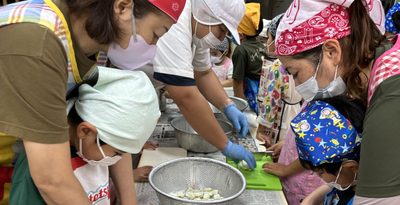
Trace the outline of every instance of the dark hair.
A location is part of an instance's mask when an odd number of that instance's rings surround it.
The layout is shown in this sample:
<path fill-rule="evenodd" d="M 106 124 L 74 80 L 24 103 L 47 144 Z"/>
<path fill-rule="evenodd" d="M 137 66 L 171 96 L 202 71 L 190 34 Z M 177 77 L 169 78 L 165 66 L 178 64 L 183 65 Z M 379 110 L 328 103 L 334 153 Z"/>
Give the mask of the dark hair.
<path fill-rule="evenodd" d="M 327 103 L 336 108 L 339 112 L 341 114 L 349 120 L 354 128 L 355 128 L 359 134 L 363 131 L 363 120 L 365 115 L 366 107 L 363 102 L 358 99 L 352 99 L 344 95 L 340 95 L 335 97 L 323 99 L 321 100 Z M 300 162 L 303 167 L 314 171 L 323 170 L 334 175 L 336 175 L 341 166 L 341 162 L 335 163 L 324 163 L 318 166 L 314 166 L 310 161 L 300 159 Z M 354 155 L 354 157 L 349 160 L 354 160 L 358 162 L 359 160 L 360 147 L 356 147 L 353 151 L 355 153 L 359 153 Z"/>
<path fill-rule="evenodd" d="M 77 126 L 78 125 L 82 122 L 84 121 L 82 119 L 76 111 L 75 106 L 75 104 L 71 109 L 68 115 L 68 119 L 69 123 L 73 126 Z M 101 146 L 104 145 L 108 144 L 106 143 L 100 139 L 99 138 L 99 142 Z"/>
<path fill-rule="evenodd" d="M 392 19 L 393 23 L 397 30 L 400 30 L 400 11 L 398 11 L 392 14 Z"/>
<path fill-rule="evenodd" d="M 114 14 L 114 4 L 115 0 L 68 0 L 67 4 L 71 13 L 74 13 L 78 15 L 87 14 L 87 19 L 85 23 L 85 28 L 89 36 L 94 39 L 98 42 L 102 44 L 108 44 L 120 38 L 121 32 L 121 28 L 118 27 L 117 21 Z"/>
<path fill-rule="evenodd" d="M 383 42 L 385 38 L 372 20 L 363 4 L 363 0 L 355 0 L 350 7 L 349 10 L 351 33 L 349 36 L 339 40 L 342 50 L 348 52 L 342 52 L 342 60 L 341 65 L 346 68 L 343 78 L 346 83 L 348 94 L 354 98 L 361 100 L 366 105 L 367 89 L 367 82 L 359 75 L 363 73 L 363 70 L 369 67 L 374 58 L 375 49 L 380 46 L 381 42 Z M 315 59 L 319 59 L 320 54 L 322 50 L 322 46 L 297 54 L 292 57 L 296 59 L 311 58 L 315 63 Z"/>
<path fill-rule="evenodd" d="M 87 14 L 87 19 L 85 23 L 85 28 L 89 36 L 94 39 L 101 44 L 108 44 L 120 38 L 122 30 L 118 25 L 117 20 L 114 13 L 114 6 L 115 0 L 67 0 L 67 4 L 69 8 L 70 12 L 78 15 Z M 164 13 L 156 7 L 147 0 L 133 0 L 134 6 L 134 13 L 135 17 L 139 19 L 145 16 L 149 13 L 154 13 L 160 15 Z"/>
<path fill-rule="evenodd" d="M 79 115 L 76 110 L 75 105 L 73 105 L 73 106 L 69 112 L 67 118 L 68 118 L 68 122 L 72 125 L 75 126 L 81 123 L 82 122 L 83 122 L 82 118 Z"/>

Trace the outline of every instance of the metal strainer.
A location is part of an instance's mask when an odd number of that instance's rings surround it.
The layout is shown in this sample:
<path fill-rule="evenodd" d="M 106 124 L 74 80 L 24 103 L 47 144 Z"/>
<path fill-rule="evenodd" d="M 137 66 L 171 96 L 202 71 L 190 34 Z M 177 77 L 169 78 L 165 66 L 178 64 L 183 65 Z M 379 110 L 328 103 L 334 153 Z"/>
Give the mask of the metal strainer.
<path fill-rule="evenodd" d="M 159 165 L 152 170 L 149 176 L 149 183 L 156 192 L 161 204 L 164 205 L 175 205 L 198 204 L 234 204 L 233 200 L 242 194 L 245 189 L 246 184 L 244 176 L 241 172 L 225 163 L 212 159 L 197 157 L 188 157 L 169 161 Z M 171 193 L 185 190 L 189 188 L 197 189 L 210 188 L 219 190 L 220 195 L 224 198 L 218 200 L 208 201 L 197 201 L 186 199 L 182 199 L 172 195 Z"/>

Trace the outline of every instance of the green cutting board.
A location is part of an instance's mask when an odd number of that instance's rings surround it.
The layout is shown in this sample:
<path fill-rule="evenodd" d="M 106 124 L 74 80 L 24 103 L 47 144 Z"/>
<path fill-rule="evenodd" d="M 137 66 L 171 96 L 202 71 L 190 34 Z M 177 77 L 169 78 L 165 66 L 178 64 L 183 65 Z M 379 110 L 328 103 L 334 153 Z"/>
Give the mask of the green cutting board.
<path fill-rule="evenodd" d="M 246 189 L 261 190 L 282 190 L 282 186 L 278 177 L 267 173 L 262 169 L 262 165 L 266 163 L 271 163 L 272 161 L 271 157 L 264 154 L 254 153 L 255 159 L 256 159 L 257 167 L 253 170 L 247 170 L 239 168 L 238 167 L 236 163 L 232 160 L 228 158 L 227 159 L 227 163 L 236 168 L 243 173 L 244 176 L 246 180 Z"/>

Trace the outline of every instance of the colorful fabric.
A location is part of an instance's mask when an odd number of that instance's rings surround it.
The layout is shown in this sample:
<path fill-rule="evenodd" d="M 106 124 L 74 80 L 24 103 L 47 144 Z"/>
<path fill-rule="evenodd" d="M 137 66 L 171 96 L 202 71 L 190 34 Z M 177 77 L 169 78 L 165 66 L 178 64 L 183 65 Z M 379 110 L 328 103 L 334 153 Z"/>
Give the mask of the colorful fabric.
<path fill-rule="evenodd" d="M 276 55 L 294 55 L 321 45 L 328 39 L 340 39 L 351 34 L 348 9 L 354 0 L 299 0 L 295 0 L 287 11 L 281 21 L 277 30 L 276 47 Z M 375 23 L 382 34 L 385 32 L 384 25 L 384 11 L 381 2 L 378 0 L 365 0 L 371 18 Z"/>
<path fill-rule="evenodd" d="M 16 141 L 16 137 L 11 136 L 3 133 L 0 133 L 0 139 L 1 137 L 0 144 L 0 205 L 4 205 L 8 204 L 11 183 L 11 179 L 13 171 L 12 161 L 14 160 L 15 154 L 12 148 Z"/>
<path fill-rule="evenodd" d="M 249 78 L 245 78 L 244 83 L 244 94 L 246 98 L 250 108 L 258 115 L 257 97 L 258 93 L 259 85 L 259 80 L 253 80 Z"/>
<path fill-rule="evenodd" d="M 316 173 L 310 170 L 304 170 L 299 173 L 286 177 L 281 177 L 280 179 L 282 183 L 284 193 L 287 199 L 288 204 L 293 205 L 300 205 L 302 200 L 320 186 L 325 183 Z M 279 156 L 278 163 L 285 165 L 289 165 L 294 161 L 298 159 L 297 146 L 296 148 L 295 136 L 292 130 L 288 128 L 288 132 L 283 145 L 281 152 Z"/>
<path fill-rule="evenodd" d="M 246 9 L 245 14 L 240 23 L 238 28 L 238 32 L 244 34 L 248 36 L 254 36 L 258 33 L 257 32 L 260 22 L 260 17 L 261 13 L 260 8 L 260 4 L 258 3 L 247 3 L 246 5 Z"/>
<path fill-rule="evenodd" d="M 400 32 L 396 27 L 394 24 L 392 17 L 393 14 L 397 12 L 400 12 L 400 3 L 396 3 L 390 8 L 386 15 L 385 26 L 386 31 L 392 33 L 396 33 L 396 34 Z"/>
<path fill-rule="evenodd" d="M 285 95 L 289 88 L 289 76 L 279 60 L 275 60 L 271 66 L 267 66 L 263 65 L 260 78 L 260 83 L 258 96 L 259 116 L 259 123 L 261 119 L 262 125 L 272 128 L 276 128 L 279 122 L 277 122 L 280 117 L 280 113 L 282 110 L 282 97 Z"/>
<path fill-rule="evenodd" d="M 394 46 L 389 50 L 384 53 L 378 58 L 376 59 L 370 74 L 369 82 L 368 87 L 368 104 L 369 104 L 376 89 L 383 81 L 393 76 L 398 75 L 400 74 L 400 42 L 399 37 L 400 35 L 397 35 L 397 40 Z"/>
<path fill-rule="evenodd" d="M 299 158 L 310 162 L 315 166 L 316 166 L 326 163 L 334 163 L 343 161 L 349 159 L 353 159 L 355 153 L 353 153 L 354 148 L 359 147 L 361 143 L 361 136 L 352 125 L 350 121 L 337 111 L 334 107 L 327 103 L 322 101 L 312 101 L 292 120 L 291 125 L 293 131 L 296 135 L 296 142 L 299 155 Z"/>
<path fill-rule="evenodd" d="M 281 130 L 279 137 L 280 140 L 285 138 L 289 127 L 290 122 L 298 113 L 300 109 L 300 104 L 301 96 L 295 91 L 294 87 L 295 87 L 293 79 L 291 77 L 286 71 L 279 60 L 275 60 L 272 65 L 268 65 L 267 60 L 264 60 L 260 78 L 260 84 L 257 98 L 259 115 L 258 114 L 257 121 L 264 126 L 273 129 L 275 134 L 278 134 L 278 131 Z M 291 104 L 285 104 L 285 101 Z"/>
<path fill-rule="evenodd" d="M 24 1 L 17 3 L 11 4 L 0 8 L 0 26 L 4 26 L 16 23 L 28 22 L 32 23 L 36 23 L 44 26 L 48 28 L 55 33 L 64 47 L 67 54 L 68 66 L 68 88 L 72 88 L 75 84 L 81 82 L 81 78 L 78 71 L 74 53 L 72 40 L 70 34 L 68 27 L 63 15 L 53 3 L 49 0 L 34 0 L 30 1 Z"/>

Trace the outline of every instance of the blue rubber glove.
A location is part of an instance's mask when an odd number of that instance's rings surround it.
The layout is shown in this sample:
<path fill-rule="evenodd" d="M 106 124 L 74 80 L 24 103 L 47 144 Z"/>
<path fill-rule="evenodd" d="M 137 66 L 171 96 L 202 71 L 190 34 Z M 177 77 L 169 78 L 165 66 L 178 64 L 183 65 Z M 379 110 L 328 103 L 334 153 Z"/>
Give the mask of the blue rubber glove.
<path fill-rule="evenodd" d="M 246 136 L 249 130 L 248 125 L 247 119 L 245 115 L 238 109 L 237 108 L 233 102 L 229 104 L 223 109 L 223 110 L 226 117 L 230 120 L 240 137 L 243 138 Z"/>
<path fill-rule="evenodd" d="M 252 153 L 247 150 L 242 146 L 237 144 L 232 143 L 229 139 L 228 142 L 224 149 L 223 149 L 222 153 L 226 156 L 233 160 L 237 163 L 241 160 L 247 161 L 246 162 L 250 169 L 254 169 L 256 166 L 256 162 L 254 157 Z"/>

